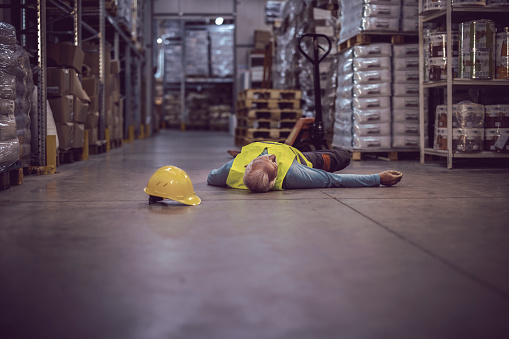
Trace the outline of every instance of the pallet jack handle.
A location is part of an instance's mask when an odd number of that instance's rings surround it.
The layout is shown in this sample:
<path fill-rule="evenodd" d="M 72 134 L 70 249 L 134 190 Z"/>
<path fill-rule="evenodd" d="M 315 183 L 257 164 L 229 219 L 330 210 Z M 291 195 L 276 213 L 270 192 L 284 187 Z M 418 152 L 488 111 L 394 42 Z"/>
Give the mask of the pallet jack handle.
<path fill-rule="evenodd" d="M 323 34 L 304 33 L 298 39 L 298 48 L 300 52 L 306 59 L 312 63 L 314 67 L 313 71 L 314 83 L 315 109 L 315 121 L 313 125 L 312 140 L 316 142 L 323 140 L 325 135 L 323 123 L 321 99 L 320 77 L 319 64 L 330 52 L 332 47 L 332 43 L 329 37 Z M 308 39 L 308 38 L 312 39 L 313 53 L 313 58 L 303 50 L 302 45 L 303 39 Z M 328 45 L 328 49 L 326 50 L 321 46 L 319 44 L 319 40 L 325 40 Z M 319 49 L 326 51 L 320 58 L 319 54 Z"/>

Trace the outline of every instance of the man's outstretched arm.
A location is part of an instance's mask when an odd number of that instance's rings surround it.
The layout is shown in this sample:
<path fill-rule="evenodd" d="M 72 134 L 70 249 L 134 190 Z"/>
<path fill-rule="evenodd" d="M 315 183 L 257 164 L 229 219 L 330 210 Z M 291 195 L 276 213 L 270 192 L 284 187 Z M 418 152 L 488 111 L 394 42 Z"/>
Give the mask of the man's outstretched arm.
<path fill-rule="evenodd" d="M 232 160 L 220 167 L 220 168 L 212 170 L 209 174 L 207 179 L 207 183 L 210 185 L 226 187 L 227 186 L 226 182 L 231 168 L 234 160 L 233 158 Z"/>

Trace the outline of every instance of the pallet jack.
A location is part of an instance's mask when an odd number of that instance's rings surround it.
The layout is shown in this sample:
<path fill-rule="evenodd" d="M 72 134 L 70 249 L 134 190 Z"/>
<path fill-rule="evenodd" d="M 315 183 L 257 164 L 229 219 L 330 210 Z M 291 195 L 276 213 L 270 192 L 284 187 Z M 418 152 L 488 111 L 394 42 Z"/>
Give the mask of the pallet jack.
<path fill-rule="evenodd" d="M 329 37 L 323 34 L 319 34 L 305 33 L 298 38 L 298 49 L 303 56 L 313 64 L 313 71 L 315 106 L 315 118 L 300 118 L 288 136 L 284 143 L 294 147 L 303 152 L 310 151 L 329 149 L 325 136 L 322 114 L 320 77 L 319 65 L 331 51 L 332 43 Z M 313 57 L 306 53 L 302 47 L 302 43 L 310 39 L 312 39 Z M 234 157 L 241 152 L 237 150 L 228 150 L 227 153 Z M 319 44 L 319 40 L 327 42 L 328 46 L 327 51 Z M 320 58 L 319 54 L 319 49 L 326 51 Z"/>
<path fill-rule="evenodd" d="M 313 64 L 313 71 L 315 106 L 315 118 L 300 118 L 285 141 L 284 143 L 294 147 L 302 151 L 311 151 L 327 149 L 328 145 L 325 136 L 322 114 L 321 97 L 320 78 L 319 65 L 331 51 L 332 45 L 330 38 L 327 35 L 306 33 L 300 36 L 298 40 L 298 48 L 301 54 L 309 61 Z M 306 53 L 302 47 L 303 39 L 312 39 L 313 57 Z M 319 40 L 325 40 L 328 45 L 327 51 L 319 44 Z M 319 49 L 326 51 L 320 58 L 319 54 Z"/>

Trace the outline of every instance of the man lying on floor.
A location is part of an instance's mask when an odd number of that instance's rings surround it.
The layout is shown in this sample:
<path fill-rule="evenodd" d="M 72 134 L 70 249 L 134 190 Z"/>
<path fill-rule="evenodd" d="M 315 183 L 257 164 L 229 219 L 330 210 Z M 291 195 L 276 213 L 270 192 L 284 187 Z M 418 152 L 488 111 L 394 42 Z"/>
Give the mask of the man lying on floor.
<path fill-rule="evenodd" d="M 328 150 L 313 152 L 301 152 L 295 148 L 288 145 L 275 142 L 265 141 L 267 142 L 255 142 L 243 147 L 240 153 L 233 159 L 219 168 L 211 171 L 206 182 L 210 185 L 244 189 L 248 189 L 253 192 L 265 192 L 272 190 L 343 187 L 377 187 L 381 185 L 390 186 L 397 184 L 404 174 L 392 170 L 370 175 L 342 174 L 333 173 L 346 167 L 350 164 L 351 153 L 347 150 Z"/>

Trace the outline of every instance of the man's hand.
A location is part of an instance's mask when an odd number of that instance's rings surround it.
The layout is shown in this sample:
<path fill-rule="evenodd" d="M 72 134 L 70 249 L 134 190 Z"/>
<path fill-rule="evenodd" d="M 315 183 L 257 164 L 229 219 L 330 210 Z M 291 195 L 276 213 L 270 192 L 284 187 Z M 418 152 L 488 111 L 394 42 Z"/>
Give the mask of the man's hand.
<path fill-rule="evenodd" d="M 392 170 L 390 170 L 379 173 L 382 186 L 383 185 L 388 186 L 392 186 L 398 183 L 402 178 L 403 174 L 400 172 Z"/>

